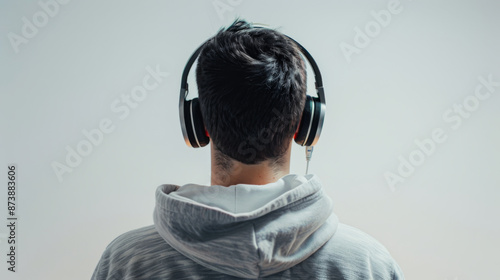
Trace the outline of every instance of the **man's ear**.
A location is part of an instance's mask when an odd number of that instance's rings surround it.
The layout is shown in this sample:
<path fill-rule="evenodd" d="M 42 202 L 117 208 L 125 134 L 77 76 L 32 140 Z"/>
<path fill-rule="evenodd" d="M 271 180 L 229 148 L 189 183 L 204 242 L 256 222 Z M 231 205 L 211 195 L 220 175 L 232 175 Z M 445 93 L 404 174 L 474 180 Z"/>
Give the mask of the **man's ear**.
<path fill-rule="evenodd" d="M 300 115 L 300 117 L 298 123 L 297 128 L 294 135 L 294 140 L 297 135 L 302 121 L 302 116 L 303 118 L 304 111 L 302 111 Z M 307 101 L 307 97 L 306 95 L 306 99 Z"/>
<path fill-rule="evenodd" d="M 293 138 L 295 139 L 298 133 L 300 126 L 302 118 L 301 119 L 300 117 L 299 122 L 297 126 L 297 128 L 294 134 L 294 137 Z"/>

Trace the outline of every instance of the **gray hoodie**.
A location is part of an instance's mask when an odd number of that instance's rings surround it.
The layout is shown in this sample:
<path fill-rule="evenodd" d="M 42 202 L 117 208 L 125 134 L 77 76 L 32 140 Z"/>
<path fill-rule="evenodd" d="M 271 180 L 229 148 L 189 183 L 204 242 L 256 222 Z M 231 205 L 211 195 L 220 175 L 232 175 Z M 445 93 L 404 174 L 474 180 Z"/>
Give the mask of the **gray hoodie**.
<path fill-rule="evenodd" d="M 264 186 L 242 184 L 228 187 L 216 186 L 186 185 L 181 187 L 173 185 L 162 185 L 157 188 L 154 216 L 154 225 L 129 232 L 118 237 L 108 245 L 91 279 L 307 279 L 404 279 L 402 272 L 387 250 L 373 238 L 356 229 L 339 223 L 330 198 L 326 196 L 317 177 L 313 175 L 301 176 L 290 174 L 273 183 Z"/>

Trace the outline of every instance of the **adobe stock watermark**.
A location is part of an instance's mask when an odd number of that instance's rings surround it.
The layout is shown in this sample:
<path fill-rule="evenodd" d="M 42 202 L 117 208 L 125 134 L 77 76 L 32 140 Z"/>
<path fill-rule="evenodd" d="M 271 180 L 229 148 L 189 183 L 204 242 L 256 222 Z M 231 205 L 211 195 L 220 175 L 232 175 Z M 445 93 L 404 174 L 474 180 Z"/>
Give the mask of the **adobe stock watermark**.
<path fill-rule="evenodd" d="M 276 108 L 273 108 L 272 112 L 276 115 L 271 120 L 270 128 L 265 128 L 261 129 L 256 137 L 250 137 L 246 140 L 241 143 L 238 147 L 238 153 L 245 156 L 248 161 L 253 161 L 256 156 L 258 151 L 262 151 L 265 147 L 265 146 L 271 142 L 273 137 L 276 132 L 282 130 L 284 125 L 285 125 L 284 121 L 291 118 L 286 116 Z"/>
<path fill-rule="evenodd" d="M 399 155 L 398 158 L 399 164 L 395 172 L 388 171 L 383 174 L 391 191 L 396 191 L 396 185 L 402 183 L 414 173 L 418 167 L 425 163 L 426 159 L 434 154 L 439 144 L 446 142 L 448 135 L 445 128 L 437 127 L 432 130 L 428 138 L 414 140 L 415 147 L 407 156 Z M 443 121 L 450 126 L 451 130 L 456 130 L 460 128 L 464 120 L 470 118 L 475 111 L 479 109 L 480 103 L 490 98 L 496 90 L 495 88 L 500 86 L 500 82 L 493 81 L 493 75 L 489 74 L 487 78 L 482 77 L 478 77 L 479 82 L 475 88 L 474 93 L 466 96 L 461 103 L 455 103 L 450 108 L 443 112 L 442 117 Z"/>
<path fill-rule="evenodd" d="M 20 34 L 9 32 L 7 36 L 12 47 L 15 53 L 19 53 L 19 48 L 21 44 L 26 44 L 38 34 L 40 29 L 46 26 L 51 18 L 53 18 L 59 14 L 61 7 L 61 5 L 65 5 L 71 1 L 69 0 L 42 0 L 38 2 L 40 9 L 31 16 L 31 19 L 24 17 L 21 18 L 22 23 L 21 30 Z"/>
<path fill-rule="evenodd" d="M 64 161 L 52 161 L 51 166 L 60 183 L 63 182 L 63 175 L 70 173 L 82 163 L 84 158 L 90 155 L 94 148 L 102 144 L 106 135 L 112 133 L 116 127 L 115 122 L 110 118 L 102 118 L 99 122 L 98 127 L 89 130 L 85 129 L 81 130 L 83 138 L 73 146 L 68 145 L 65 147 L 66 153 Z M 122 121 L 128 118 L 132 110 L 137 109 L 140 104 L 147 98 L 152 91 L 159 87 L 164 78 L 168 77 L 169 73 L 161 71 L 158 64 L 156 67 L 147 66 L 145 75 L 142 79 L 142 83 L 132 88 L 129 93 L 120 94 L 120 97 L 113 100 L 110 105 L 110 110 L 118 120 Z"/>
<path fill-rule="evenodd" d="M 355 54 L 360 54 L 362 50 L 369 46 L 373 39 L 380 35 L 382 29 L 387 27 L 392 21 L 393 16 L 399 14 L 404 10 L 399 0 L 390 0 L 387 4 L 387 8 L 379 11 L 378 12 L 373 10 L 370 13 L 373 19 L 366 23 L 363 29 L 357 26 L 353 28 L 355 32 L 352 45 L 343 41 L 338 45 L 348 63 L 352 61 L 351 57 Z"/>
<path fill-rule="evenodd" d="M 221 21 L 225 19 L 225 15 L 226 13 L 234 11 L 235 7 L 239 6 L 243 1 L 244 0 L 215 0 L 211 2 L 218 16 Z"/>

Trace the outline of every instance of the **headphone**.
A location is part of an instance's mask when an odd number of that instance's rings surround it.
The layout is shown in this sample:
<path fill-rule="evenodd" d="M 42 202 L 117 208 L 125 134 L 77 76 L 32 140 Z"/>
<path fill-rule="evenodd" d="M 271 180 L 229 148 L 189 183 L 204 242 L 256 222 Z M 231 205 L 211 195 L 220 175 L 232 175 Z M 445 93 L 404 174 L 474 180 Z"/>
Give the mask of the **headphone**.
<path fill-rule="evenodd" d="M 299 125 L 298 130 L 294 137 L 295 142 L 302 146 L 314 146 L 317 142 L 321 133 L 326 109 L 326 103 L 320 70 L 313 58 L 305 48 L 293 39 L 287 36 L 292 41 L 297 45 L 301 52 L 306 58 L 313 70 L 315 77 L 315 85 L 317 97 L 306 95 L 305 105 Z M 190 70 L 206 43 L 206 41 L 195 51 L 189 59 L 184 69 L 181 80 L 181 84 L 179 104 L 179 114 L 183 136 L 187 146 L 196 148 L 205 146 L 211 141 L 205 129 L 198 98 L 187 100 L 188 90 L 187 78 Z M 264 28 L 266 27 L 254 26 L 254 28 Z"/>

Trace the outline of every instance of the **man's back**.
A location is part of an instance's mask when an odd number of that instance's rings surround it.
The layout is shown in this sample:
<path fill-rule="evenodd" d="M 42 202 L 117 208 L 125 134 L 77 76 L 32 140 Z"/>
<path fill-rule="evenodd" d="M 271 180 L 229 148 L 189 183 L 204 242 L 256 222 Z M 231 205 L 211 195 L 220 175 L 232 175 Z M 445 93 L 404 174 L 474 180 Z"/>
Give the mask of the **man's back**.
<path fill-rule="evenodd" d="M 156 194 L 155 225 L 128 232 L 115 239 L 107 248 L 93 275 L 93 279 L 306 279 L 404 279 L 401 270 L 385 248 L 370 236 L 356 229 L 340 223 L 332 210 L 331 200 L 324 194 L 318 179 L 312 175 L 305 176 L 287 175 L 276 182 L 266 185 L 241 185 L 215 188 L 195 185 L 187 185 L 180 188 L 172 185 L 159 186 Z M 198 191 L 205 187 L 207 191 Z"/>

